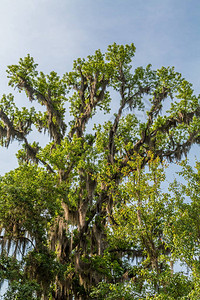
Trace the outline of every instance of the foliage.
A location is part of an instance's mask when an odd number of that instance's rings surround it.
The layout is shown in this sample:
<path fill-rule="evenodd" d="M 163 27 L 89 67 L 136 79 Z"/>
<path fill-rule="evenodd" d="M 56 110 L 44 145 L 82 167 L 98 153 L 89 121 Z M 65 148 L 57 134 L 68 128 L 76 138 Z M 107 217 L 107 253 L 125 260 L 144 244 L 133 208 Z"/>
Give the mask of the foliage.
<path fill-rule="evenodd" d="M 199 299 L 200 292 L 199 243 L 199 181 L 200 163 L 196 165 L 196 172 L 181 158 L 189 152 L 191 145 L 200 143 L 200 113 L 199 96 L 194 96 L 192 85 L 171 67 L 153 70 L 149 64 L 146 68 L 139 67 L 132 71 L 131 64 L 135 54 L 135 45 L 118 45 L 113 43 L 104 54 L 99 50 L 85 59 L 77 59 L 74 63 L 72 71 L 66 73 L 61 77 L 54 71 L 47 75 L 38 71 L 37 65 L 29 54 L 17 64 L 8 67 L 9 85 L 20 93 L 24 93 L 33 106 L 19 108 L 12 94 L 2 96 L 0 103 L 0 142 L 2 147 L 7 147 L 16 139 L 22 146 L 16 155 L 19 163 L 17 168 L 0 177 L 0 209 L 1 249 L 0 272 L 1 280 L 9 280 L 9 287 L 3 299 L 42 299 L 47 300 L 80 299 Z M 165 170 L 167 163 L 181 161 L 182 169 L 181 175 L 186 179 L 186 184 L 173 183 L 168 191 L 163 192 L 163 185 L 166 185 Z M 39 134 L 48 135 L 49 139 L 43 148 L 37 140 L 30 144 L 30 136 L 33 132 L 36 140 Z M 98 120 L 99 112 L 111 113 L 111 100 L 114 104 L 115 111 L 110 121 Z M 172 265 L 179 261 L 189 268 L 189 275 L 175 270 Z M 90 126 L 90 120 L 97 117 L 93 130 Z M 144 115 L 140 119 L 140 112 Z"/>

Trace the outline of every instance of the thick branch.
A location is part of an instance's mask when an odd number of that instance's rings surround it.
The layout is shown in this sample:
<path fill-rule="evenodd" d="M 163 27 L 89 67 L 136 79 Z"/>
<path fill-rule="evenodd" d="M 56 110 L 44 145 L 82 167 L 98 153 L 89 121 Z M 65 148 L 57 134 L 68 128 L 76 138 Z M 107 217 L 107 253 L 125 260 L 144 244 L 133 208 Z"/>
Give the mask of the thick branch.
<path fill-rule="evenodd" d="M 125 94 L 125 83 L 122 83 L 121 92 L 122 101 L 121 99 L 121 105 L 116 116 L 112 127 L 109 134 L 109 153 L 110 153 L 109 157 L 109 161 L 112 163 L 114 163 L 114 138 L 116 134 L 118 127 L 120 119 L 122 115 L 123 110 L 128 103 L 129 106 L 131 101 L 132 104 L 130 105 L 135 106 L 133 104 L 133 99 L 137 98 L 137 97 L 142 95 L 142 94 L 146 93 L 148 94 L 150 90 L 149 87 L 140 88 L 136 93 L 127 99 L 126 98 L 124 92 Z"/>

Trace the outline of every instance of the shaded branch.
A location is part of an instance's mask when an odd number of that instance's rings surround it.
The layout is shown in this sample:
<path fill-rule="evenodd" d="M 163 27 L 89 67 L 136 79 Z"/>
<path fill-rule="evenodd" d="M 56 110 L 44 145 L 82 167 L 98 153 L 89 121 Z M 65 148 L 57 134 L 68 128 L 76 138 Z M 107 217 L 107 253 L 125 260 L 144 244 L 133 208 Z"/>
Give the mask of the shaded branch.
<path fill-rule="evenodd" d="M 81 93 L 82 104 L 80 108 L 80 112 L 79 116 L 75 118 L 75 124 L 72 128 L 69 134 L 69 138 L 71 139 L 76 132 L 77 137 L 81 137 L 82 136 L 85 129 L 85 127 L 91 116 L 94 109 L 103 99 L 105 94 L 106 88 L 109 82 L 108 80 L 102 80 L 101 83 L 101 89 L 98 95 L 97 92 L 97 87 L 96 89 L 97 83 L 97 79 L 95 79 L 92 85 L 91 89 L 92 93 L 90 93 L 90 100 L 86 105 L 85 101 L 84 94 L 86 87 L 85 85 L 81 85 L 81 90 L 79 90 L 79 94 Z"/>
<path fill-rule="evenodd" d="M 14 126 L 12 121 L 11 121 L 3 110 L 2 108 L 0 111 L 0 119 L 2 120 L 6 127 L 6 129 L 2 130 L 1 129 L 3 127 L 0 127 L 0 132 L 2 138 L 6 136 L 7 138 L 7 142 L 6 140 L 5 146 L 8 147 L 10 143 L 11 139 L 17 138 L 16 139 L 19 141 L 23 141 L 25 142 L 25 146 L 27 153 L 28 158 L 29 158 L 36 162 L 37 164 L 39 161 L 44 165 L 45 165 L 50 172 L 54 173 L 54 172 L 50 165 L 43 160 L 38 158 L 37 155 L 39 148 L 32 147 L 28 142 L 24 132 L 16 130 Z"/>
<path fill-rule="evenodd" d="M 60 144 L 66 129 L 66 126 L 59 111 L 55 109 L 53 103 L 51 99 L 51 93 L 49 89 L 46 98 L 42 93 L 35 89 L 23 78 L 19 76 L 21 80 L 20 84 L 18 84 L 18 87 L 22 89 L 23 87 L 28 96 L 30 101 L 36 100 L 33 98 L 35 97 L 40 102 L 44 105 L 46 106 L 48 118 L 48 127 L 50 135 L 50 137 L 54 139 L 56 143 Z M 54 122 L 53 117 L 57 118 L 56 119 L 56 125 Z"/>

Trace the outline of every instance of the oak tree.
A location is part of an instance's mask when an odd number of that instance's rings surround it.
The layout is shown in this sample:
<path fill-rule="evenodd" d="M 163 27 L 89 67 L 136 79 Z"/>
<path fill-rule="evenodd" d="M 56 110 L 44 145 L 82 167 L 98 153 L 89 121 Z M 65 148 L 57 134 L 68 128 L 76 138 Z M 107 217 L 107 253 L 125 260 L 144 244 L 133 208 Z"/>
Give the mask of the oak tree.
<path fill-rule="evenodd" d="M 0 213 L 1 245 L 2 251 L 0 269 L 1 278 L 9 280 L 10 286 L 7 295 L 8 299 L 105 299 L 105 294 L 112 299 L 136 299 L 141 296 L 147 283 L 151 281 L 149 288 L 153 293 L 166 293 L 166 286 L 175 286 L 178 281 L 183 289 L 190 286 L 187 280 L 179 275 L 170 277 L 171 270 L 167 267 L 174 249 L 171 242 L 163 238 L 164 233 L 170 235 L 165 229 L 165 225 L 171 222 L 166 216 L 173 215 L 168 196 L 161 193 L 160 186 L 164 176 L 160 167 L 164 161 L 171 162 L 181 160 L 189 151 L 192 144 L 200 142 L 200 112 L 199 97 L 194 95 L 192 85 L 171 67 L 153 70 L 151 66 L 139 67 L 132 71 L 131 66 L 135 53 L 135 46 L 112 44 L 104 54 L 99 50 L 85 59 L 74 60 L 73 70 L 66 73 L 61 77 L 54 71 L 47 75 L 38 71 L 38 66 L 29 54 L 17 64 L 8 67 L 9 85 L 20 93 L 24 93 L 31 104 L 18 107 L 13 94 L 3 95 L 0 104 L 0 139 L 2 147 L 8 147 L 16 139 L 22 147 L 17 154 L 19 166 L 0 178 Z M 99 110 L 110 115 L 111 103 L 115 108 L 115 112 L 109 121 L 98 120 Z M 48 136 L 49 140 L 43 148 L 37 141 L 39 134 Z M 138 260 L 133 266 L 126 257 Z M 90 120 L 96 118 L 95 124 L 92 129 Z M 35 142 L 30 142 L 34 132 Z M 172 278 L 170 284 L 164 277 Z M 144 112 L 141 119 L 139 111 Z"/>

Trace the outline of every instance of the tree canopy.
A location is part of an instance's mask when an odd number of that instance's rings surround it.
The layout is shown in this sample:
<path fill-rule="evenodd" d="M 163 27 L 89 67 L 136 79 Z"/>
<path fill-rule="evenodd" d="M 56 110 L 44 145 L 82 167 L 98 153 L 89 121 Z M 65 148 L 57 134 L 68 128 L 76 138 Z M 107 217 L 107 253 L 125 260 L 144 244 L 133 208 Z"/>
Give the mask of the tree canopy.
<path fill-rule="evenodd" d="M 0 142 L 2 147 L 8 147 L 15 140 L 19 141 L 21 148 L 16 154 L 19 164 L 17 168 L 0 177 L 0 221 L 1 235 L 0 280 L 8 280 L 9 286 L 3 299 L 41 299 L 45 300 L 86 299 L 200 299 L 200 270 L 199 185 L 200 163 L 196 163 L 196 170 L 191 168 L 184 159 L 193 144 L 200 144 L 200 108 L 199 97 L 194 94 L 191 84 L 171 67 L 163 67 L 154 71 L 150 65 L 132 70 L 132 63 L 135 53 L 135 45 L 118 45 L 113 43 L 104 54 L 99 50 L 85 59 L 75 59 L 72 71 L 65 73 L 62 77 L 53 71 L 46 75 L 38 70 L 38 66 L 29 54 L 17 64 L 9 66 L 7 70 L 10 86 L 20 93 L 24 93 L 30 103 L 23 107 L 18 106 L 12 94 L 3 95 L 0 102 Z M 182 168 L 181 175 L 187 180 L 185 185 L 175 181 L 166 192 L 162 189 L 165 182 L 165 169 L 170 167 L 171 162 L 181 163 Z M 111 105 L 115 107 L 115 112 L 109 121 L 99 120 L 99 110 L 110 115 Z M 177 262 L 182 262 L 188 269 L 188 274 L 174 270 L 173 265 Z M 49 139 L 44 148 L 38 143 L 39 135 L 48 135 Z M 35 141 L 31 144 L 30 139 L 34 132 Z M 91 129 L 90 120 L 95 120 L 95 125 Z M 144 112 L 141 119 L 139 111 Z"/>

